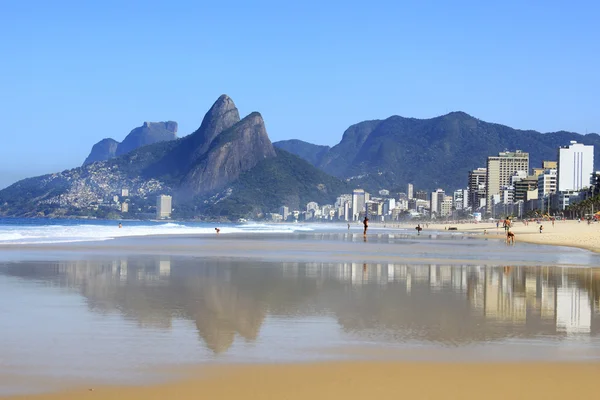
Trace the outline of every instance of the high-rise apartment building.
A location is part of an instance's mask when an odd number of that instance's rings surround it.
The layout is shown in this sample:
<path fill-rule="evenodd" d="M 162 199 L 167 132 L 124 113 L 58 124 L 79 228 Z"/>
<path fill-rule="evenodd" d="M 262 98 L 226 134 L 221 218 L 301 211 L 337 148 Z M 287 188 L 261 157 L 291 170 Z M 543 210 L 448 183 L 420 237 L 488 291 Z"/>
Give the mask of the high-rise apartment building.
<path fill-rule="evenodd" d="M 369 199 L 369 194 L 362 189 L 354 189 L 352 197 L 352 208 L 353 220 L 358 220 L 360 213 L 364 213 L 366 210 L 365 206 Z"/>
<path fill-rule="evenodd" d="M 281 206 L 279 210 L 279 213 L 282 217 L 283 221 L 285 221 L 288 219 L 289 213 L 289 207 L 285 206 Z"/>
<path fill-rule="evenodd" d="M 459 189 L 453 192 L 453 205 L 456 210 L 462 210 L 467 208 L 468 204 L 469 190 L 467 189 Z"/>
<path fill-rule="evenodd" d="M 558 191 L 578 191 L 585 187 L 589 187 L 591 176 L 594 171 L 594 146 L 581 144 L 571 140 L 569 147 L 560 147 L 558 151 L 558 172 L 557 177 Z"/>
<path fill-rule="evenodd" d="M 416 192 L 415 197 L 417 199 L 421 200 L 425 200 L 425 202 L 428 198 L 428 195 L 426 191 L 420 190 Z"/>
<path fill-rule="evenodd" d="M 532 175 L 527 177 L 518 179 L 514 181 L 514 202 L 521 201 L 527 201 L 527 193 L 533 190 L 537 189 L 538 181 L 538 177 Z"/>
<path fill-rule="evenodd" d="M 413 184 L 409 182 L 407 190 L 407 194 L 408 200 L 409 200 L 413 199 L 414 189 Z"/>
<path fill-rule="evenodd" d="M 541 174 L 537 177 L 538 179 L 537 187 L 538 189 L 538 196 L 543 197 L 557 192 L 557 169 L 547 169 Z"/>
<path fill-rule="evenodd" d="M 439 203 L 439 207 L 440 211 L 439 215 L 443 217 L 452 215 L 452 208 L 454 203 L 453 201 L 453 197 L 451 196 L 443 196 L 443 200 Z"/>
<path fill-rule="evenodd" d="M 444 201 L 445 197 L 445 193 L 443 189 L 437 189 L 436 191 L 431 193 L 430 212 L 432 216 L 434 213 L 438 216 L 442 215 L 441 210 L 442 212 L 442 202 Z"/>
<path fill-rule="evenodd" d="M 486 207 L 488 211 L 491 211 L 493 196 L 500 194 L 502 188 L 511 185 L 512 176 L 518 171 L 529 171 L 529 154 L 519 150 L 512 152 L 507 151 L 498 153 L 498 156 L 490 156 L 487 160 L 486 183 Z"/>
<path fill-rule="evenodd" d="M 156 211 L 157 219 L 171 218 L 172 206 L 172 197 L 168 195 L 157 195 Z"/>
<path fill-rule="evenodd" d="M 485 198 L 486 182 L 486 178 L 487 172 L 486 168 L 476 168 L 478 169 L 469 172 L 468 185 L 469 194 L 468 201 L 468 206 L 475 210 L 482 206 L 482 202 Z"/>

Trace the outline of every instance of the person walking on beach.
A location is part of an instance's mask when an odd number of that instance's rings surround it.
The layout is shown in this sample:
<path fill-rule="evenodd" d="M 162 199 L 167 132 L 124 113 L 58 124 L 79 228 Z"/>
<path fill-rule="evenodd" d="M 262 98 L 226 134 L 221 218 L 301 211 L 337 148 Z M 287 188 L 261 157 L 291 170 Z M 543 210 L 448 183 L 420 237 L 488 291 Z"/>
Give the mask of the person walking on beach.
<path fill-rule="evenodd" d="M 217 235 L 220 233 L 220 228 L 215 228 L 215 231 Z"/>
<path fill-rule="evenodd" d="M 541 234 L 543 230 L 543 225 L 540 224 L 539 229 L 539 233 Z"/>
<path fill-rule="evenodd" d="M 364 220 L 363 221 L 364 230 L 363 235 L 366 236 L 368 227 L 368 221 L 369 221 L 368 217 L 365 216 Z"/>

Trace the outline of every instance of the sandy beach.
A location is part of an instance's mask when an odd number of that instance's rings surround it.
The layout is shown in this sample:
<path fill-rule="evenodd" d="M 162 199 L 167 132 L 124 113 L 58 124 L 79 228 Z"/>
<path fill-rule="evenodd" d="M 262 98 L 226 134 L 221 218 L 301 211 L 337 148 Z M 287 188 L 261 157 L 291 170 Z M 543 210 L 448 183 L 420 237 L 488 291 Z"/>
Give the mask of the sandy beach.
<path fill-rule="evenodd" d="M 265 365 L 227 365 L 191 369 L 184 372 L 184 378 L 178 381 L 158 385 L 127 387 L 86 387 L 50 394 L 4 397 L 11 400 L 24 399 L 41 400 L 120 399 L 124 400 L 195 399 L 244 399 L 248 400 L 269 399 L 332 399 L 402 398 L 419 399 L 492 399 L 521 398 L 540 399 L 593 398 L 597 390 L 596 380 L 600 369 L 599 363 L 500 363 L 494 364 L 350 362 L 340 363 Z"/>
<path fill-rule="evenodd" d="M 553 226 L 551 221 L 542 221 L 543 231 L 540 235 L 539 228 L 540 224 L 532 222 L 525 226 L 522 222 L 514 222 L 511 230 L 516 236 L 516 241 L 536 244 L 566 246 L 585 249 L 600 253 L 600 223 L 593 223 L 589 225 L 585 222 L 569 221 L 555 221 Z M 425 234 L 431 230 L 437 230 L 441 231 L 451 227 L 457 227 L 459 232 L 477 233 L 483 235 L 486 230 L 488 238 L 499 238 L 504 240 L 504 230 L 501 222 L 498 229 L 495 223 L 461 224 L 450 224 L 429 224 L 429 227 L 422 232 Z"/>

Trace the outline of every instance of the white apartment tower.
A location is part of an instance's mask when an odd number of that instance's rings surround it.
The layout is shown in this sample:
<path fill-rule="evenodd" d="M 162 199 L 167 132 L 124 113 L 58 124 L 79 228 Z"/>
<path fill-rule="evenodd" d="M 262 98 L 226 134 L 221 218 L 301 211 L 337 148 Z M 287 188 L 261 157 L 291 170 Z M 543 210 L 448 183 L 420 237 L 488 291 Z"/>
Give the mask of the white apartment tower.
<path fill-rule="evenodd" d="M 511 185 L 512 176 L 518 171 L 529 171 L 529 154 L 517 149 L 514 153 L 509 151 L 501 152 L 496 156 L 491 156 L 487 158 L 486 181 L 486 207 L 489 212 L 493 206 L 492 199 L 493 197 L 500 194 L 502 188 Z"/>
<path fill-rule="evenodd" d="M 172 207 L 172 197 L 168 195 L 157 195 L 156 211 L 157 219 L 163 219 L 171 217 Z"/>
<path fill-rule="evenodd" d="M 407 194 L 408 200 L 409 200 L 413 199 L 414 189 L 413 184 L 409 182 L 407 190 Z"/>
<path fill-rule="evenodd" d="M 543 172 L 537 176 L 538 182 L 537 187 L 538 189 L 538 196 L 543 197 L 557 192 L 557 169 L 548 169 Z"/>
<path fill-rule="evenodd" d="M 442 203 L 444 202 L 445 198 L 445 193 L 443 189 L 437 189 L 436 191 L 431 193 L 430 212 L 431 216 L 435 213 L 438 217 L 442 215 Z"/>
<path fill-rule="evenodd" d="M 354 189 L 352 197 L 352 208 L 353 220 L 357 220 L 361 212 L 366 212 L 365 206 L 369 199 L 369 194 L 362 189 Z"/>
<path fill-rule="evenodd" d="M 558 191 L 569 191 L 567 190 L 577 191 L 589 186 L 591 175 L 594 171 L 594 146 L 581 144 L 571 140 L 569 147 L 560 147 L 558 151 L 558 172 L 557 177 Z"/>

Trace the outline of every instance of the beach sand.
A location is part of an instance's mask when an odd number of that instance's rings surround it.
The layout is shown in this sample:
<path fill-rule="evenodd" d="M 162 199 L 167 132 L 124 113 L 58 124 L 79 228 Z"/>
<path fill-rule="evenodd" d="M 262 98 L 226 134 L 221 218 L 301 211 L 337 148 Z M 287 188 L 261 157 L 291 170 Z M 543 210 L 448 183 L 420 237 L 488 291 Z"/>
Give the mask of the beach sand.
<path fill-rule="evenodd" d="M 185 377 L 179 381 L 158 385 L 127 387 L 87 387 L 48 394 L 6 397 L 6 399 L 59 400 L 100 399 L 104 400 L 213 399 L 225 400 L 230 399 L 285 399 L 289 400 L 324 399 L 433 399 L 560 399 L 571 398 L 576 399 L 593 398 L 597 395 L 597 377 L 600 372 L 600 363 L 498 363 L 494 364 L 440 363 L 338 362 L 335 363 L 268 365 L 225 365 L 193 368 L 184 373 Z"/>
<path fill-rule="evenodd" d="M 520 222 L 515 222 L 511 228 L 516 237 L 516 242 L 523 242 L 536 244 L 565 246 L 585 249 L 600 253 L 600 223 L 593 223 L 589 225 L 585 222 L 569 221 L 555 221 L 554 226 L 551 221 L 542 221 L 543 229 L 543 233 L 539 233 L 539 224 L 535 222 L 530 222 L 527 226 Z M 451 224 L 430 224 L 428 229 L 423 231 L 424 234 L 431 230 L 444 230 L 449 227 L 457 227 L 459 232 L 469 232 L 482 234 L 486 229 L 488 238 L 496 238 L 505 239 L 502 222 L 497 229 L 495 223 L 461 224 Z"/>

